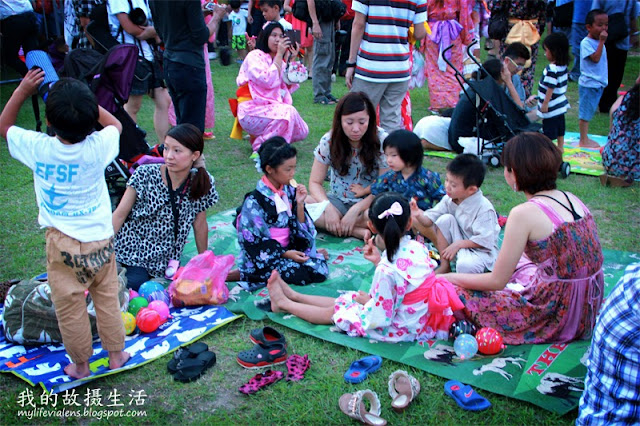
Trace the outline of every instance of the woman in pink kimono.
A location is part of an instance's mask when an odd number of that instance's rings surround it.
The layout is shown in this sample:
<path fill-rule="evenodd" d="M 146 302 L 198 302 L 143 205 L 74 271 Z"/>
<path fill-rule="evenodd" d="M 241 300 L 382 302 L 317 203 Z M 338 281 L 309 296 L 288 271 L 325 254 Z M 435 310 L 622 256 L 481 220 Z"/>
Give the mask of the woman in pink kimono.
<path fill-rule="evenodd" d="M 427 6 L 428 22 L 432 32 L 425 40 L 423 49 L 425 54 L 425 71 L 428 82 L 430 102 L 430 110 L 437 110 L 455 107 L 458 100 L 461 88 L 456 79 L 453 69 L 447 65 L 442 56 L 444 49 L 453 44 L 453 48 L 446 53 L 447 57 L 458 70 L 463 71 L 463 56 L 464 48 L 471 43 L 474 24 L 471 18 L 472 6 L 470 0 L 427 0 Z"/>
<path fill-rule="evenodd" d="M 298 89 L 298 85 L 287 85 L 283 79 L 283 73 L 288 59 L 297 57 L 299 45 L 293 46 L 288 38 L 283 36 L 283 29 L 280 24 L 275 22 L 267 25 L 260 34 L 256 43 L 256 48 L 249 53 L 242 64 L 236 81 L 240 91 L 245 85 L 251 99 L 239 103 L 237 109 L 237 119 L 243 130 L 252 135 L 252 147 L 255 153 L 264 141 L 274 136 L 281 136 L 289 143 L 303 140 L 308 134 L 308 127 L 292 103 L 291 93 Z"/>

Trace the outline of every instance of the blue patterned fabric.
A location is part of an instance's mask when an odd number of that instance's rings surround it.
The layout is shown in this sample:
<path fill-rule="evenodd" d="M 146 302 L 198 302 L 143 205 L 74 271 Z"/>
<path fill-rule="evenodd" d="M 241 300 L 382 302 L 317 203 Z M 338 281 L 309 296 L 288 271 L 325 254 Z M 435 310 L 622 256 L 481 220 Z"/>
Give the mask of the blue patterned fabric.
<path fill-rule="evenodd" d="M 371 186 L 371 194 L 376 195 L 383 192 L 392 191 L 402 194 L 405 199 L 410 200 L 416 196 L 418 207 L 423 210 L 427 210 L 440 201 L 445 194 L 445 191 L 438 173 L 433 172 L 423 167 L 421 167 L 405 181 L 401 172 L 397 172 L 390 170 L 382 175 Z"/>
<path fill-rule="evenodd" d="M 214 330 L 240 317 L 221 306 L 203 306 L 170 309 L 172 317 L 155 331 L 150 333 L 137 333 L 126 337 L 125 349 L 132 357 L 120 370 L 108 370 L 108 353 L 102 349 L 101 342 L 96 340 L 93 346 L 94 355 L 89 360 L 92 374 L 88 377 L 80 380 L 72 379 L 63 372 L 63 368 L 71 362 L 62 344 L 55 344 L 27 347 L 14 344 L 6 340 L 4 330 L 0 329 L 0 372 L 14 374 L 32 385 L 41 384 L 48 392 L 57 393 L 85 384 L 90 381 L 115 373 L 136 368 L 192 342 Z M 0 316 L 4 310 L 0 307 Z"/>
<path fill-rule="evenodd" d="M 627 267 L 625 273 L 607 299 L 603 307 L 596 326 L 592 343 L 584 391 L 580 403 L 580 412 L 576 425 L 609 424 L 640 424 L 640 262 Z"/>
<path fill-rule="evenodd" d="M 316 252 L 315 238 L 317 233 L 309 214 L 305 212 L 305 222 L 300 224 L 295 214 L 296 209 L 295 190 L 291 185 L 284 185 L 283 189 L 291 203 L 291 215 L 286 211 L 277 213 L 274 199 L 274 192 L 260 179 L 255 190 L 245 198 L 237 223 L 239 245 L 241 249 L 237 260 L 237 264 L 246 288 L 251 291 L 265 286 L 268 278 L 274 269 L 278 270 L 285 281 L 292 284 L 303 285 L 325 281 L 328 275 L 328 265 L 322 254 Z M 271 236 L 270 228 L 289 228 L 290 234 L 288 247 L 284 247 Z M 288 250 L 297 250 L 303 252 L 310 258 L 302 264 L 281 256 Z"/>

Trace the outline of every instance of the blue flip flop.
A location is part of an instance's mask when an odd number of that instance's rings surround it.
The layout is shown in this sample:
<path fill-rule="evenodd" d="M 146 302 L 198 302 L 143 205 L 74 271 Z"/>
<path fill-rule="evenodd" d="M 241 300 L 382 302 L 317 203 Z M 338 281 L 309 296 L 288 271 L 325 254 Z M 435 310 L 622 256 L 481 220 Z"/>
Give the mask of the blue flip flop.
<path fill-rule="evenodd" d="M 491 407 L 491 403 L 472 389 L 470 385 L 466 385 L 454 380 L 452 380 L 445 383 L 444 388 L 445 393 L 448 395 L 462 408 L 469 411 L 480 411 L 485 410 Z"/>
<path fill-rule="evenodd" d="M 382 357 L 375 355 L 365 357 L 353 362 L 344 374 L 345 381 L 349 383 L 355 384 L 363 382 L 368 376 L 368 374 L 377 371 L 381 367 L 382 361 Z"/>

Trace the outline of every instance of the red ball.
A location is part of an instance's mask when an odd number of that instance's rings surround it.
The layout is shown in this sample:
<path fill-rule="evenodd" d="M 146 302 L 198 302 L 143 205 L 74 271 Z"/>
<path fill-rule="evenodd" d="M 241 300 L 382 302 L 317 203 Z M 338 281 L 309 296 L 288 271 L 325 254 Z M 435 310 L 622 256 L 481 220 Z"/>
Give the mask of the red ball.
<path fill-rule="evenodd" d="M 475 336 L 478 343 L 478 351 L 483 354 L 488 355 L 493 355 L 498 353 L 505 348 L 503 343 L 503 339 L 499 332 L 492 328 L 484 327 L 477 331 Z"/>
<path fill-rule="evenodd" d="M 141 308 L 136 317 L 136 323 L 139 329 L 144 333 L 149 333 L 155 331 L 158 327 L 164 323 L 160 315 L 155 311 L 151 309 L 145 308 Z"/>

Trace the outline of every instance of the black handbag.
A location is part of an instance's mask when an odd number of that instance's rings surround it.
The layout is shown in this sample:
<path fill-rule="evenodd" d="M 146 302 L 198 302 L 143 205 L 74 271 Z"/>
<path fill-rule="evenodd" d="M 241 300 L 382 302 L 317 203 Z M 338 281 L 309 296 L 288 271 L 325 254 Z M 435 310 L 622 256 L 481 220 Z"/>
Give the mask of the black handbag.
<path fill-rule="evenodd" d="M 488 23 L 488 35 L 490 39 L 501 40 L 507 37 L 509 28 L 508 15 L 508 11 L 502 11 L 498 12 L 492 12 Z"/>
<path fill-rule="evenodd" d="M 613 44 L 617 42 L 625 39 L 629 34 L 629 28 L 625 20 L 625 16 L 627 15 L 627 9 L 629 4 L 629 0 L 627 0 L 625 7 L 624 12 L 620 13 L 615 13 L 608 16 L 608 20 L 609 24 L 607 32 L 608 34 L 606 44 Z"/>

